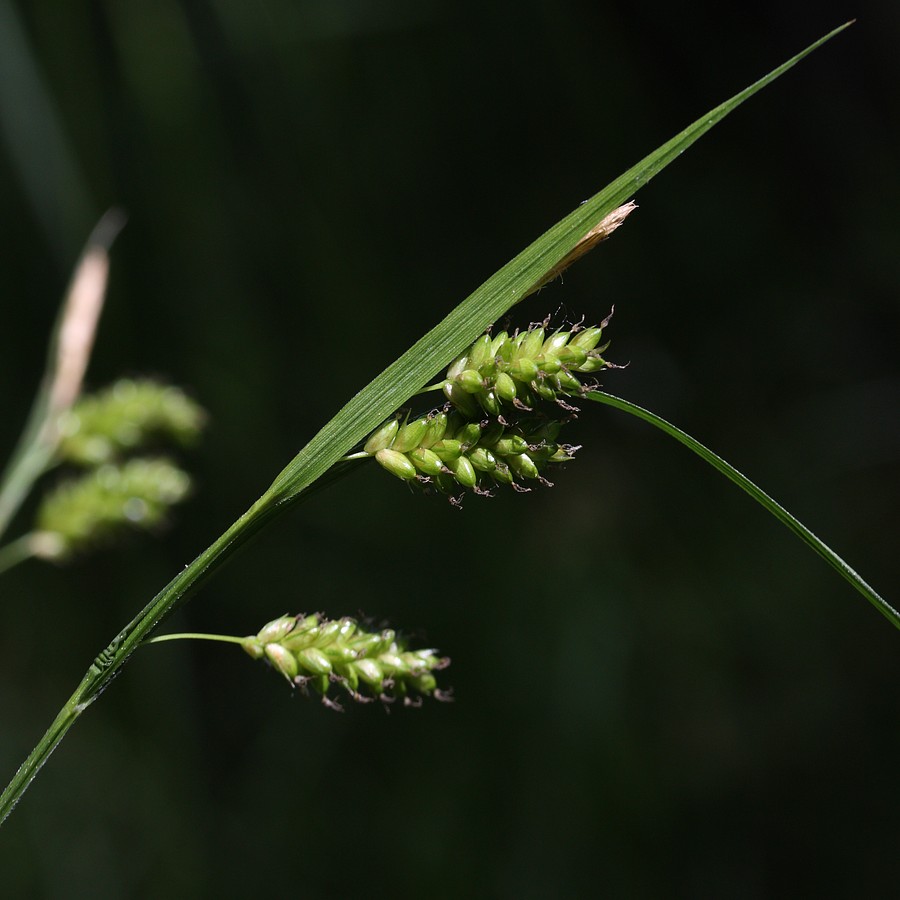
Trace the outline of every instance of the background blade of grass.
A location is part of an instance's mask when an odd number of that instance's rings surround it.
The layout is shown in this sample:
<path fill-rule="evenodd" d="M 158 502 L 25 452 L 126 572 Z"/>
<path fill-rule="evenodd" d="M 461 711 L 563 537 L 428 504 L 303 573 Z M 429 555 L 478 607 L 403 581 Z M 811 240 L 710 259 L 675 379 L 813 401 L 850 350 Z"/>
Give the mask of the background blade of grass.
<path fill-rule="evenodd" d="M 280 502 L 301 492 L 425 384 L 440 369 L 445 366 L 476 337 L 522 298 L 573 249 L 582 236 L 625 201 L 735 108 L 852 23 L 838 27 L 741 92 L 706 113 L 666 143 L 640 161 L 542 235 L 484 283 L 358 394 L 317 434 L 276 479 L 269 492 Z"/>
<path fill-rule="evenodd" d="M 634 415 L 657 427 L 687 447 L 736 484 L 791 530 L 836 570 L 887 619 L 896 627 L 900 629 L 900 613 L 888 603 L 851 567 L 836 553 L 769 495 L 714 452 L 672 424 L 651 412 L 631 402 L 605 392 L 593 391 L 586 395 L 587 399 L 606 404 Z"/>

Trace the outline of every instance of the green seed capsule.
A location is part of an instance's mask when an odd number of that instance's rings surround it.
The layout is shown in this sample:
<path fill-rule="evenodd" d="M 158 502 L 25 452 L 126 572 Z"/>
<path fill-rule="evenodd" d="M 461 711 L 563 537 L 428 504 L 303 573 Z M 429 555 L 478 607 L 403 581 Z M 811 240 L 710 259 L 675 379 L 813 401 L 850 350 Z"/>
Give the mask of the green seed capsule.
<path fill-rule="evenodd" d="M 540 370 L 536 361 L 530 358 L 521 358 L 509 364 L 507 371 L 509 375 L 518 381 L 527 383 L 533 381 L 538 375 Z"/>
<path fill-rule="evenodd" d="M 528 443 L 521 435 L 509 435 L 502 438 L 495 443 L 493 447 L 494 452 L 501 456 L 509 456 L 518 455 L 524 453 L 528 450 Z"/>
<path fill-rule="evenodd" d="M 469 459 L 465 456 L 461 456 L 457 459 L 448 463 L 448 467 L 451 471 L 459 484 L 465 487 L 474 487 L 477 481 L 477 476 L 474 468 Z"/>
<path fill-rule="evenodd" d="M 414 448 L 419 446 L 428 429 L 429 423 L 425 417 L 405 423 L 399 430 L 390 449 L 401 453 L 405 453 Z"/>
<path fill-rule="evenodd" d="M 434 451 L 420 447 L 409 452 L 408 457 L 417 469 L 427 475 L 436 475 L 442 473 L 444 466 L 441 459 Z"/>
<path fill-rule="evenodd" d="M 436 414 L 429 419 L 428 427 L 426 433 L 419 445 L 427 449 L 433 447 L 434 444 L 442 440 L 447 430 L 449 420 L 447 414 L 442 412 Z"/>
<path fill-rule="evenodd" d="M 427 671 L 408 677 L 409 686 L 420 693 L 428 695 L 432 693 L 437 687 L 437 682 L 435 677 L 431 672 Z"/>
<path fill-rule="evenodd" d="M 242 639 L 241 646 L 249 656 L 254 659 L 261 659 L 264 655 L 264 647 L 259 642 L 257 636 L 253 635 L 254 636 L 248 636 Z"/>
<path fill-rule="evenodd" d="M 521 477 L 529 479 L 536 479 L 539 475 L 538 470 L 534 463 L 528 455 L 524 453 L 517 456 L 512 456 L 505 458 L 513 472 Z"/>
<path fill-rule="evenodd" d="M 489 360 L 492 356 L 491 351 L 492 341 L 489 335 L 485 334 L 478 338 L 471 347 L 468 353 L 468 357 L 467 368 L 477 370 Z"/>
<path fill-rule="evenodd" d="M 562 362 L 555 356 L 547 356 L 543 353 L 536 361 L 541 372 L 545 374 L 554 374 L 562 368 Z"/>
<path fill-rule="evenodd" d="M 559 389 L 566 393 L 580 395 L 582 391 L 582 386 L 580 382 L 576 377 L 565 371 L 561 371 L 555 378 Z"/>
<path fill-rule="evenodd" d="M 292 631 L 296 624 L 296 619 L 292 616 L 283 616 L 269 622 L 261 629 L 257 636 L 258 641 L 263 644 L 267 644 L 271 642 L 277 642 Z"/>
<path fill-rule="evenodd" d="M 382 449 L 377 452 L 375 457 L 379 464 L 392 474 L 399 478 L 406 480 L 413 480 L 416 476 L 416 471 L 415 467 L 405 455 L 392 449 Z"/>
<path fill-rule="evenodd" d="M 494 446 L 499 439 L 503 436 L 505 429 L 503 425 L 496 421 L 490 423 L 486 428 L 482 430 L 477 445 L 489 448 Z"/>
<path fill-rule="evenodd" d="M 384 673 L 378 663 L 372 659 L 362 659 L 353 664 L 360 678 L 376 691 L 380 693 L 383 686 Z"/>
<path fill-rule="evenodd" d="M 431 449 L 442 461 L 446 462 L 457 458 L 461 455 L 462 449 L 462 444 L 459 440 L 451 439 L 444 439 L 434 445 Z"/>
<path fill-rule="evenodd" d="M 331 673 L 333 667 L 326 655 L 319 648 L 308 648 L 298 652 L 296 658 L 300 666 L 306 671 L 313 675 L 327 675 Z"/>
<path fill-rule="evenodd" d="M 557 331 L 543 343 L 542 352 L 545 356 L 556 356 L 567 344 L 571 335 L 569 332 Z"/>
<path fill-rule="evenodd" d="M 500 414 L 501 410 L 500 403 L 495 392 L 491 390 L 482 392 L 476 395 L 476 398 L 486 412 L 490 415 L 496 416 Z"/>
<path fill-rule="evenodd" d="M 533 382 L 532 386 L 539 397 L 543 400 L 550 402 L 556 399 L 556 392 L 553 387 L 549 384 L 547 380 L 540 380 L 542 381 Z"/>
<path fill-rule="evenodd" d="M 576 334 L 570 341 L 570 345 L 586 351 L 594 350 L 602 337 L 602 329 L 598 327 L 588 327 Z"/>
<path fill-rule="evenodd" d="M 607 367 L 606 361 L 599 357 L 590 357 L 583 363 L 575 368 L 579 372 L 587 374 L 602 370 Z"/>
<path fill-rule="evenodd" d="M 390 448 L 399 429 L 399 423 L 397 419 L 393 418 L 378 428 L 369 438 L 364 446 L 364 452 L 370 455 L 373 455 L 382 449 Z"/>
<path fill-rule="evenodd" d="M 477 423 L 471 422 L 462 426 L 453 437 L 462 443 L 464 447 L 468 447 L 473 446 L 478 443 L 482 435 L 482 431 L 480 427 Z"/>
<path fill-rule="evenodd" d="M 467 362 L 467 355 L 464 354 L 452 363 L 447 372 L 446 378 L 450 381 L 453 381 L 459 373 L 463 371 L 468 367 Z"/>
<path fill-rule="evenodd" d="M 508 334 L 504 331 L 500 331 L 494 338 L 491 344 L 490 353 L 491 358 L 502 357 L 509 342 Z"/>
<path fill-rule="evenodd" d="M 584 363 L 587 358 L 587 351 L 571 344 L 559 351 L 558 359 L 570 366 L 578 366 Z"/>
<path fill-rule="evenodd" d="M 443 393 L 456 409 L 465 416 L 471 418 L 475 418 L 479 416 L 479 408 L 473 397 L 454 381 L 446 380 L 443 385 Z"/>
<path fill-rule="evenodd" d="M 533 359 L 538 356 L 541 351 L 544 341 L 545 333 L 543 328 L 538 328 L 527 332 L 519 347 L 515 356 L 516 360 L 529 359 Z"/>
<path fill-rule="evenodd" d="M 499 399 L 508 403 L 515 399 L 516 395 L 516 384 L 512 377 L 505 372 L 501 372 L 496 376 L 494 389 Z"/>
<path fill-rule="evenodd" d="M 293 679 L 298 673 L 298 668 L 297 659 L 279 643 L 270 643 L 265 646 L 265 654 L 274 667 L 289 679 Z"/>
<path fill-rule="evenodd" d="M 493 479 L 502 484 L 508 485 L 513 483 L 514 479 L 511 471 L 504 461 L 498 459 L 496 467 L 490 474 Z"/>
<path fill-rule="evenodd" d="M 477 394 L 485 388 L 484 380 L 478 371 L 474 369 L 466 369 L 457 376 L 456 383 L 465 391 L 470 394 Z"/>
<path fill-rule="evenodd" d="M 496 468 L 497 462 L 495 456 L 488 450 L 480 447 L 473 450 L 468 456 L 469 459 L 475 469 L 486 472 L 490 472 Z"/>

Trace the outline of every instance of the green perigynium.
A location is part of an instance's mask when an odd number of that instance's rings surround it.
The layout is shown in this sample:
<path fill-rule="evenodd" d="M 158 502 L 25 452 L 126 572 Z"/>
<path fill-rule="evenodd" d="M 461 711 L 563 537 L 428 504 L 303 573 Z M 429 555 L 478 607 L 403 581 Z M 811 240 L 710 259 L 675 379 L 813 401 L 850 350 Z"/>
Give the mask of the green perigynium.
<path fill-rule="evenodd" d="M 338 710 L 342 707 L 328 695 L 332 685 L 338 686 L 358 703 L 377 698 L 386 703 L 402 698 L 405 705 L 418 705 L 422 696 L 432 696 L 440 700 L 450 699 L 438 689 L 434 672 L 449 665 L 449 659 L 438 657 L 434 649 L 408 650 L 392 629 L 368 632 L 350 617 L 329 620 L 317 614 L 302 615 L 284 616 L 267 623 L 258 634 L 243 638 L 242 647 L 253 659 L 264 659 L 293 685 L 306 689 L 312 686 L 321 696 L 324 704 Z"/>
<path fill-rule="evenodd" d="M 62 418 L 59 425 L 62 436 L 57 453 L 60 460 L 86 466 L 106 463 L 132 452 L 157 437 L 170 438 L 183 445 L 188 445 L 196 439 L 202 429 L 206 416 L 205 412 L 179 388 L 148 380 L 121 379 L 101 392 L 84 396 Z"/>
<path fill-rule="evenodd" d="M 106 464 L 93 469 L 79 478 L 64 482 L 44 498 L 37 512 L 35 530 L 41 539 L 39 555 L 60 559 L 105 542 L 122 532 L 130 530 L 151 530 L 163 523 L 170 507 L 184 499 L 190 489 L 190 476 L 165 459 L 135 459 L 122 464 Z"/>

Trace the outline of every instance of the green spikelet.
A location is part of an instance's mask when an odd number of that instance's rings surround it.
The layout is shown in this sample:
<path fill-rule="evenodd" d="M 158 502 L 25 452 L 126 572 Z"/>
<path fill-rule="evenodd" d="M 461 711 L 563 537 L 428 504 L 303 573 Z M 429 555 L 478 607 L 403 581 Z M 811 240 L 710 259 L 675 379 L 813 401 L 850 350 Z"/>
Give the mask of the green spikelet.
<path fill-rule="evenodd" d="M 521 410 L 531 410 L 539 400 L 556 403 L 570 410 L 564 398 L 581 396 L 588 388 L 577 377 L 615 366 L 604 359 L 601 355 L 608 345 L 598 346 L 604 329 L 610 320 L 612 313 L 598 326 L 570 331 L 558 330 L 548 335 L 543 327 L 534 327 L 511 336 L 503 331 L 492 340 L 487 334 L 480 337 L 449 367 L 442 385 L 443 391 L 449 402 L 466 418 L 474 418 L 482 411 L 493 416 L 499 415 L 503 405 L 517 407 Z"/>
<path fill-rule="evenodd" d="M 387 704 L 401 697 L 405 706 L 419 705 L 423 696 L 432 696 L 440 700 L 449 699 L 449 695 L 438 690 L 434 673 L 450 664 L 449 660 L 437 656 L 433 649 L 409 650 L 391 628 L 376 632 L 366 631 L 351 617 L 334 620 L 315 615 L 282 616 L 266 624 L 258 634 L 245 637 L 240 644 L 252 658 L 265 660 L 291 683 L 306 690 L 312 688 L 321 695 L 324 705 L 340 710 L 340 704 L 328 695 L 333 685 L 342 689 L 356 702 L 366 702 L 376 698 Z"/>
<path fill-rule="evenodd" d="M 205 412 L 180 389 L 148 380 L 123 379 L 101 392 L 83 397 L 62 418 L 59 425 L 62 436 L 58 450 L 60 460 L 84 466 L 98 465 L 115 460 L 140 448 L 156 437 L 166 437 L 184 445 L 190 444 L 198 436 L 206 417 Z"/>
<path fill-rule="evenodd" d="M 63 483 L 44 498 L 36 516 L 36 532 L 52 538 L 43 544 L 49 549 L 42 555 L 59 559 L 107 542 L 121 532 L 132 530 L 151 530 L 162 524 L 170 507 L 184 499 L 190 490 L 190 476 L 167 460 L 134 459 L 122 465 L 107 464 L 92 470 L 80 478 Z"/>

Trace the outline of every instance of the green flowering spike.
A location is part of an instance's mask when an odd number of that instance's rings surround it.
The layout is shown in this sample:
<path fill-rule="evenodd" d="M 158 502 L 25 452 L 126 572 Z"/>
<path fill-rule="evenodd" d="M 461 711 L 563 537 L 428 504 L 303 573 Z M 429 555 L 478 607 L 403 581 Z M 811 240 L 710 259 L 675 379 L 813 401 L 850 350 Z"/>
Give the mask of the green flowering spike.
<path fill-rule="evenodd" d="M 416 478 L 416 469 L 412 462 L 402 453 L 392 449 L 382 449 L 377 452 L 375 457 L 379 464 L 389 472 L 399 478 L 406 480 L 411 480 Z"/>
<path fill-rule="evenodd" d="M 98 393 L 84 396 L 58 421 L 61 437 L 57 453 L 60 460 L 88 466 L 93 466 L 112 461 L 143 447 L 156 437 L 166 437 L 186 446 L 197 438 L 205 422 L 206 413 L 180 389 L 148 380 L 125 379 Z"/>
<path fill-rule="evenodd" d="M 191 488 L 189 475 L 166 460 L 134 459 L 122 465 L 105 464 L 74 480 L 65 482 L 45 497 L 36 514 L 36 532 L 53 534 L 58 540 L 56 558 L 62 558 L 105 542 L 128 530 L 151 530 L 163 524 L 170 507 L 184 499 Z"/>
<path fill-rule="evenodd" d="M 399 421 L 394 417 L 376 430 L 368 439 L 364 446 L 364 452 L 370 455 L 374 455 L 380 450 L 390 448 L 399 430 Z"/>
<path fill-rule="evenodd" d="M 324 620 L 318 616 L 281 617 L 267 624 L 258 634 L 244 638 L 240 644 L 252 658 L 265 660 L 292 683 L 307 689 L 311 687 L 322 695 L 324 703 L 334 708 L 341 708 L 327 695 L 333 686 L 339 686 L 355 700 L 363 701 L 374 696 L 387 702 L 401 696 L 408 705 L 414 705 L 409 698 L 410 693 L 441 698 L 433 672 L 448 666 L 449 661 L 438 657 L 432 649 L 409 651 L 391 628 L 375 632 L 364 631 L 354 619 Z M 369 698 L 363 696 L 362 691 L 368 691 Z"/>

